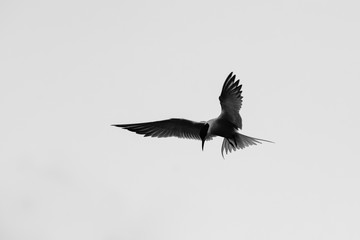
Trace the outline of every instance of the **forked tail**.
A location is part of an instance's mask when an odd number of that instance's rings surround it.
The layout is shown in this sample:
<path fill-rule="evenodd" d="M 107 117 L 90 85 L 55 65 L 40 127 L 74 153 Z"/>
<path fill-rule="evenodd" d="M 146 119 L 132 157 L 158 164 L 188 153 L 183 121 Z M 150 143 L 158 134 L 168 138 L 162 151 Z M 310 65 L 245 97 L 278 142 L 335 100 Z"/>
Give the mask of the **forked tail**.
<path fill-rule="evenodd" d="M 264 142 L 268 142 L 273 143 L 273 142 L 267 140 L 250 137 L 239 133 L 236 133 L 235 137 L 232 139 L 224 138 L 221 149 L 221 152 L 223 159 L 224 157 L 223 153 L 225 149 L 225 151 L 226 155 L 228 152 L 236 151 L 238 149 L 242 149 L 249 146 L 254 145 L 261 144 L 264 140 Z"/>

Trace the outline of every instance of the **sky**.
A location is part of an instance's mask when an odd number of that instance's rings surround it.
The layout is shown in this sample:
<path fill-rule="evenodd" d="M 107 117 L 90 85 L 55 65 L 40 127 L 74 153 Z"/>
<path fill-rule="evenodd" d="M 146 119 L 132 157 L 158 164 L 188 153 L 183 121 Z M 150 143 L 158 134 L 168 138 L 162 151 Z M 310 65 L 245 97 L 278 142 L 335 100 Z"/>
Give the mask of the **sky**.
<path fill-rule="evenodd" d="M 360 239 L 360 171 L 358 139 L 359 135 L 360 30 L 359 1 L 261 1 L 143 1 L 12 1 L 2 0 L 0 6 L 0 237 L 5 240 L 94 239 L 154 239 L 158 240 L 197 239 Z M 243 134 L 276 142 L 249 147 L 221 157 L 221 137 L 208 142 L 201 152 L 201 141 L 173 138 L 163 139 L 147 138 L 119 128 L 113 128 L 111 124 L 145 122 L 178 117 L 204 122 L 220 114 L 218 98 L 225 78 L 233 70 L 243 85 L 243 105 L 240 112 L 243 119 Z"/>

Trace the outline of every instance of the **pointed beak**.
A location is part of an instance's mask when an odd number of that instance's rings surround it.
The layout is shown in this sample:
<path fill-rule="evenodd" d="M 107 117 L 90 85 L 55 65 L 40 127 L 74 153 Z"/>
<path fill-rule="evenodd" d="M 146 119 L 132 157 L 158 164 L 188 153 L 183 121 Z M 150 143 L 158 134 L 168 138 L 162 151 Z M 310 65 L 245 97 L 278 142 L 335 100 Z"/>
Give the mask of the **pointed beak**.
<path fill-rule="evenodd" d="M 202 151 L 204 148 L 205 138 L 204 140 L 203 138 L 202 143 Z"/>

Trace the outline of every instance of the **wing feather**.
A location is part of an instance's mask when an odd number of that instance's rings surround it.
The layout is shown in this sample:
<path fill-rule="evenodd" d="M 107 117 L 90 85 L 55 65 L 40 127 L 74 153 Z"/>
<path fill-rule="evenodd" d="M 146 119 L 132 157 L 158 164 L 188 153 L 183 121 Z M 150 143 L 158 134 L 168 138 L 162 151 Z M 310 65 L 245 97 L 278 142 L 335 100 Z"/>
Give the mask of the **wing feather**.
<path fill-rule="evenodd" d="M 172 119 L 151 122 L 128 124 L 115 124 L 111 126 L 120 127 L 136 133 L 141 135 L 161 138 L 166 137 L 176 137 L 181 138 L 196 139 L 201 140 L 200 136 L 200 132 L 201 128 L 206 124 L 202 122 L 196 122 L 185 119 L 172 118 Z M 206 140 L 210 140 L 210 138 Z"/>
<path fill-rule="evenodd" d="M 236 77 L 236 75 L 231 72 L 226 79 L 223 85 L 222 91 L 220 97 L 219 95 L 220 104 L 222 109 L 221 113 L 219 117 L 222 118 L 226 119 L 231 122 L 238 128 L 242 129 L 242 120 L 239 111 L 242 105 L 242 85 L 239 85 L 239 80 L 235 81 Z"/>

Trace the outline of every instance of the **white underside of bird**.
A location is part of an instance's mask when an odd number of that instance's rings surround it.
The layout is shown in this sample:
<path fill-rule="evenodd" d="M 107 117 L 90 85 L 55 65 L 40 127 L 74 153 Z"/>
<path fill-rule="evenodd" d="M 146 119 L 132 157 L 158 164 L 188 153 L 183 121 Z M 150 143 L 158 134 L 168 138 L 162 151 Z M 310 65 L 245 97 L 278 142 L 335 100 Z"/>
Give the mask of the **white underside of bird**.
<path fill-rule="evenodd" d="M 242 85 L 239 85 L 239 80 L 235 81 L 236 77 L 233 73 L 230 73 L 224 82 L 221 94 L 219 98 L 221 107 L 221 113 L 218 117 L 205 122 L 197 122 L 185 119 L 173 118 L 165 120 L 151 122 L 128 124 L 115 124 L 112 126 L 120 127 L 145 136 L 158 137 L 177 137 L 182 138 L 197 139 L 202 141 L 202 148 L 203 150 L 205 140 L 210 140 L 214 137 L 218 136 L 224 138 L 221 149 L 222 157 L 226 153 L 242 149 L 248 146 L 258 144 L 264 141 L 267 142 L 272 142 L 267 140 L 246 136 L 237 131 L 242 128 L 242 120 L 239 111 L 242 105 L 242 93 L 241 89 Z"/>

